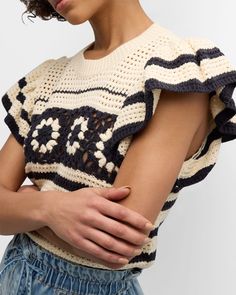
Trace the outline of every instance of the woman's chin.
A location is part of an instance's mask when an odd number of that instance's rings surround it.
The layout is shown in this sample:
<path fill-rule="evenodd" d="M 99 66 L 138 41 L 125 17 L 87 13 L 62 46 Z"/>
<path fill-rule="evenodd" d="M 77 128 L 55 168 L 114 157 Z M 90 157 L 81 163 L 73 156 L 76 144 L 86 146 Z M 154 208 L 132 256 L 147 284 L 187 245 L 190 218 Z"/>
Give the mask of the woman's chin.
<path fill-rule="evenodd" d="M 73 25 L 76 25 L 84 23 L 86 20 L 87 22 L 87 18 L 82 18 L 80 15 L 76 14 L 76 15 L 70 12 L 71 13 L 64 14 L 63 16 L 67 21 L 68 22 Z"/>
<path fill-rule="evenodd" d="M 75 18 L 71 18 L 69 19 L 68 17 L 67 21 L 71 24 L 74 25 L 78 25 L 84 22 L 84 21 L 79 20 L 81 19 Z"/>

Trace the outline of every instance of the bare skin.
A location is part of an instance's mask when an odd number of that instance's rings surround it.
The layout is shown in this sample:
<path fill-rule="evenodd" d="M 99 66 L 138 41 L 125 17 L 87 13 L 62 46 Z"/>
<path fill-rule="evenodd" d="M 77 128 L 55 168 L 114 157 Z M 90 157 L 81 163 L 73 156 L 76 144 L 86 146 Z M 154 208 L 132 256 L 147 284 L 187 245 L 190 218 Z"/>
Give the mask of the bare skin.
<path fill-rule="evenodd" d="M 93 48 L 90 52 L 86 52 L 86 57 L 94 59 L 102 57 L 106 55 L 125 42 L 141 33 L 150 26 L 153 22 L 143 9 L 138 0 L 69 0 L 66 9 L 57 13 L 61 14 L 71 25 L 80 25 L 87 21 L 89 22 L 94 34 L 94 40 L 95 42 Z M 56 11 L 55 6 L 58 0 L 47 0 Z"/>

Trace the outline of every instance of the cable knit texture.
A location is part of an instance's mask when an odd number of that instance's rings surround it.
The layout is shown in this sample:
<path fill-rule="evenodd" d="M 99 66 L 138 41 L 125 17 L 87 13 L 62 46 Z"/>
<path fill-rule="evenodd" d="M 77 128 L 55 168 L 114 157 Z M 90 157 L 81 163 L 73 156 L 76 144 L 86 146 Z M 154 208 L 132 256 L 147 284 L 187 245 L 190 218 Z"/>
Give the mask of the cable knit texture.
<path fill-rule="evenodd" d="M 182 189 L 203 180 L 215 165 L 221 144 L 236 138 L 236 107 L 232 96 L 236 83 L 236 72 L 229 60 L 211 40 L 198 37 L 181 37 L 155 22 L 144 31 L 121 45 L 109 54 L 99 59 L 86 59 L 83 53 L 92 43 L 88 45 L 72 56 L 45 60 L 13 85 L 1 98 L 7 114 L 4 120 L 15 137 L 23 147 L 26 160 L 25 171 L 28 178 L 43 191 L 56 190 L 68 192 L 87 187 L 111 187 L 132 140 L 134 134 L 145 128 L 155 111 L 162 89 L 180 92 L 190 91 L 209 93 L 211 120 L 209 131 L 198 151 L 190 158 L 184 161 L 175 183 L 162 209 L 155 222 L 156 228 L 150 233 L 151 241 L 143 247 L 142 252 L 121 269 L 136 267 L 147 268 L 154 262 L 156 256 L 158 231 Z M 32 231 L 25 233 L 37 243 L 46 249 L 61 257 L 80 264 L 105 269 L 109 268 L 85 258 L 76 256 L 50 243 Z"/>

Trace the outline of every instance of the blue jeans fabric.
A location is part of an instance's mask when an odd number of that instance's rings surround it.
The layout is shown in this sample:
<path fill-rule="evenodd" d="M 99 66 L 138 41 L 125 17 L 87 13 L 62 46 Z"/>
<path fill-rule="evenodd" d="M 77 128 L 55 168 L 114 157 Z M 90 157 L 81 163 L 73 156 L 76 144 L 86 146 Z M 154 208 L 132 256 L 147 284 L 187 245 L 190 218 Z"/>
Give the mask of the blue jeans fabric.
<path fill-rule="evenodd" d="M 17 233 L 12 239 L 5 250 L 3 257 L 0 263 L 0 295 L 26 295 L 31 294 L 36 295 L 40 294 L 47 295 L 144 295 L 137 278 L 142 271 L 140 268 L 135 268 L 123 270 L 108 270 L 89 267 L 71 262 L 60 257 L 44 249 L 23 233 Z"/>

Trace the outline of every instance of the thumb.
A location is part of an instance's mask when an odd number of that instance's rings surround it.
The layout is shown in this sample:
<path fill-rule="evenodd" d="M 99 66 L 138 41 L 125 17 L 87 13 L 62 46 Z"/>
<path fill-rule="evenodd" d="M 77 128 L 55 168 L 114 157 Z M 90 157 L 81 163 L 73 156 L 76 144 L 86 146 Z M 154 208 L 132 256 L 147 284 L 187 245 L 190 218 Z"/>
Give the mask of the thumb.
<path fill-rule="evenodd" d="M 106 198 L 110 200 L 115 200 L 124 199 L 122 198 L 127 197 L 130 192 L 131 188 L 130 186 L 123 186 L 121 187 L 117 187 L 119 188 L 114 187 L 108 188 L 100 188 L 99 191 L 99 195 Z"/>

